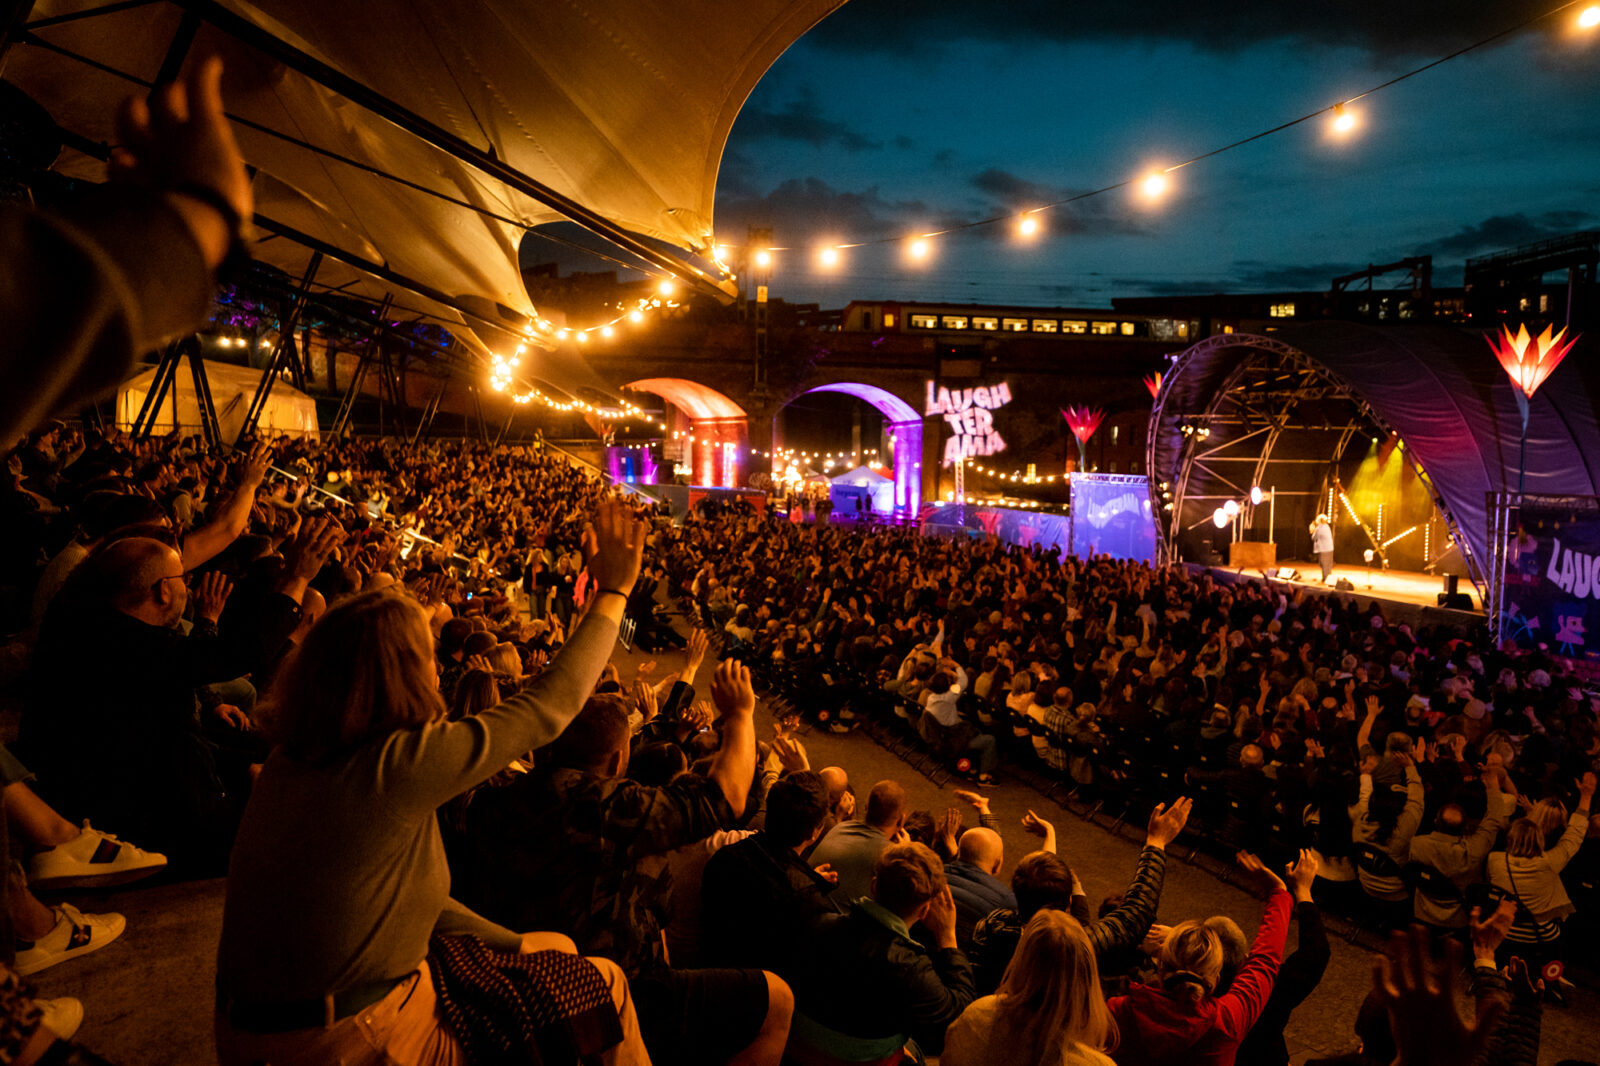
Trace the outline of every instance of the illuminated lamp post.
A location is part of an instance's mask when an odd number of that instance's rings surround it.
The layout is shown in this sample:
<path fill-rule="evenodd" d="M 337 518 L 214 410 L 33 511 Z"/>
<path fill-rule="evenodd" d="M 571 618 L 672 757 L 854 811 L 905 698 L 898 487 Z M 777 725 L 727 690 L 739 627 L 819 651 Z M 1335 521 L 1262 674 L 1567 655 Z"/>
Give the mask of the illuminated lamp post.
<path fill-rule="evenodd" d="M 1080 472 L 1087 472 L 1086 443 L 1094 435 L 1105 416 L 1104 409 L 1092 409 L 1086 406 L 1070 406 L 1060 411 L 1077 441 L 1080 453 Z"/>
<path fill-rule="evenodd" d="M 1523 324 L 1515 335 L 1504 325 L 1500 337 L 1486 336 L 1488 343 L 1514 386 L 1514 394 L 1522 419 L 1522 432 L 1519 450 L 1519 472 L 1518 495 L 1524 490 L 1526 441 L 1531 398 L 1577 341 L 1577 335 L 1563 343 L 1565 329 L 1552 336 L 1552 326 L 1547 326 L 1535 341 L 1531 336 Z"/>

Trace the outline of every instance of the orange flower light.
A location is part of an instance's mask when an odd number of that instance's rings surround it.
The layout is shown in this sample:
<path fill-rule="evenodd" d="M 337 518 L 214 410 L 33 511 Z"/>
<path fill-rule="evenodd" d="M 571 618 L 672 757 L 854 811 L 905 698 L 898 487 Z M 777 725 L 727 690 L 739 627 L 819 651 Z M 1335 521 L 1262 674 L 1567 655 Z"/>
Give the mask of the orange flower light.
<path fill-rule="evenodd" d="M 1550 375 L 1577 341 L 1578 335 L 1564 342 L 1565 329 L 1552 335 L 1553 326 L 1547 326 L 1535 341 L 1522 324 L 1516 334 L 1512 334 L 1508 327 L 1502 326 L 1502 337 L 1486 337 L 1495 355 L 1515 386 L 1529 399 Z"/>

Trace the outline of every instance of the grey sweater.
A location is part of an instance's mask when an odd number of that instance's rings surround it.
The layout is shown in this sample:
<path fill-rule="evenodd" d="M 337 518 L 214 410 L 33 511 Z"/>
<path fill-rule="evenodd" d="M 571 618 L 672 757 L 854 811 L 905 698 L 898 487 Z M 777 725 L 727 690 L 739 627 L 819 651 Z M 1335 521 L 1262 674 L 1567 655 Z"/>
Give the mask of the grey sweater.
<path fill-rule="evenodd" d="M 450 878 L 434 812 L 440 804 L 488 779 L 518 756 L 552 741 L 579 712 L 611 653 L 618 629 L 615 622 L 592 613 L 583 620 L 549 668 L 527 690 L 474 717 L 400 730 L 366 745 L 343 761 L 325 766 L 305 765 L 275 751 L 266 762 L 243 817 L 231 859 L 218 960 L 219 987 L 231 998 L 255 1003 L 313 1000 L 370 982 L 403 977 L 419 967 L 433 931 L 476 933 L 498 950 L 516 951 L 521 937 L 482 918 L 449 898 Z"/>

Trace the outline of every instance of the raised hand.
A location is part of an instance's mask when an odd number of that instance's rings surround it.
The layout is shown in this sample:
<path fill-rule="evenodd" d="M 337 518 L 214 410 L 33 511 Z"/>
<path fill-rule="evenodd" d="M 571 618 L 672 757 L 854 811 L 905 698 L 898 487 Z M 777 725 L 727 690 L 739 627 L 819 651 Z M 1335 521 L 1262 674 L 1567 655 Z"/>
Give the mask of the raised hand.
<path fill-rule="evenodd" d="M 957 799 L 967 803 L 972 806 L 981 814 L 989 813 L 990 802 L 988 797 L 974 791 L 958 789 L 954 791 L 954 795 Z"/>
<path fill-rule="evenodd" d="M 953 856 L 957 852 L 958 836 L 962 822 L 961 812 L 954 808 L 947 808 L 939 818 L 936 828 L 936 836 L 943 843 L 945 852 Z"/>
<path fill-rule="evenodd" d="M 490 662 L 485 656 L 479 655 L 474 655 L 467 657 L 464 665 L 467 671 L 472 671 L 476 670 L 488 673 L 493 673 L 493 668 Z"/>
<path fill-rule="evenodd" d="M 809 770 L 808 755 L 802 743 L 796 737 L 780 734 L 773 741 L 773 750 L 786 774 Z"/>
<path fill-rule="evenodd" d="M 1483 919 L 1480 907 L 1472 907 L 1469 922 L 1470 939 L 1476 958 L 1493 958 L 1514 923 L 1517 903 L 1511 899 L 1502 899 L 1496 909 Z"/>
<path fill-rule="evenodd" d="M 194 589 L 194 593 L 197 615 L 213 623 L 218 621 L 233 587 L 227 576 L 219 571 L 212 570 L 201 575 Z"/>
<path fill-rule="evenodd" d="M 683 676 L 691 685 L 709 648 L 709 638 L 707 633 L 698 627 L 691 631 L 687 641 L 687 658 Z"/>
<path fill-rule="evenodd" d="M 1254 876 L 1265 893 L 1270 895 L 1277 891 L 1287 891 L 1285 884 L 1272 870 L 1264 865 L 1256 855 L 1241 850 L 1236 857 L 1240 867 L 1248 873 Z"/>
<path fill-rule="evenodd" d="M 956 948 L 956 909 L 950 888 L 946 885 L 931 899 L 928 911 L 921 923 L 935 936 L 939 948 Z"/>
<path fill-rule="evenodd" d="M 1147 827 L 1147 837 L 1144 845 L 1163 849 L 1180 835 L 1188 820 L 1193 806 L 1193 800 L 1187 797 L 1178 797 L 1169 808 L 1166 804 L 1157 804 L 1152 810 Z"/>
<path fill-rule="evenodd" d="M 1286 872 L 1292 892 L 1297 902 L 1312 902 L 1311 890 L 1320 864 L 1316 853 L 1309 849 L 1301 849 L 1298 860 L 1286 866 Z"/>
<path fill-rule="evenodd" d="M 1457 1006 L 1461 968 L 1459 964 L 1460 946 L 1455 940 L 1444 940 L 1444 959 L 1433 957 L 1430 934 L 1417 925 L 1408 932 L 1392 934 L 1389 955 L 1376 958 L 1373 967 L 1374 989 L 1387 1011 L 1402 1066 L 1449 1066 L 1476 1061 L 1507 1007 L 1503 998 L 1489 998 L 1480 1006 L 1476 1022 L 1464 1021 Z"/>
<path fill-rule="evenodd" d="M 630 593 L 641 569 L 646 530 L 645 525 L 624 502 L 612 499 L 601 503 L 595 518 L 593 534 L 586 533 L 584 537 L 588 571 L 602 589 L 612 590 L 625 596 Z"/>
<path fill-rule="evenodd" d="M 725 716 L 749 716 L 753 714 L 756 702 L 749 670 L 737 660 L 727 660 L 718 665 L 712 684 L 712 696 L 718 710 Z"/>

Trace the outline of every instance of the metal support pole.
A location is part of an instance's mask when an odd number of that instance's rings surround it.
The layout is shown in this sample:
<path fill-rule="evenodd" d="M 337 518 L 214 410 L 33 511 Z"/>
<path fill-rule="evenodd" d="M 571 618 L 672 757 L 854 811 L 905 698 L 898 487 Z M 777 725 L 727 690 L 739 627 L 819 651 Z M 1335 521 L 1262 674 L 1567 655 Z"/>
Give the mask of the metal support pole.
<path fill-rule="evenodd" d="M 176 81 L 196 36 L 201 20 L 197 14 L 186 10 L 174 34 L 151 89 L 152 95 L 157 88 Z"/>
<path fill-rule="evenodd" d="M 192 335 L 180 342 L 189 363 L 202 432 L 207 444 L 214 447 L 220 443 L 220 426 L 201 352 L 198 337 Z"/>
<path fill-rule="evenodd" d="M 277 340 L 248 408 L 237 439 L 242 441 L 254 432 L 275 382 L 286 352 L 294 353 L 293 335 L 309 299 L 309 291 L 323 260 L 321 252 L 313 252 L 303 275 L 286 320 L 281 323 Z"/>
<path fill-rule="evenodd" d="M 141 438 L 149 435 L 159 415 L 159 410 L 174 379 L 177 364 L 181 356 L 181 342 L 175 340 L 162 353 L 155 370 L 150 387 L 130 430 L 134 438 Z M 174 404 L 174 421 L 176 424 L 176 404 Z"/>
<path fill-rule="evenodd" d="M 350 382 L 342 397 L 331 431 L 335 438 L 342 438 L 347 431 L 352 417 L 355 403 L 358 398 L 370 364 L 372 352 L 383 332 L 385 317 L 392 302 L 392 294 L 386 293 L 375 320 L 372 335 L 360 350 L 357 366 L 352 374 Z"/>

